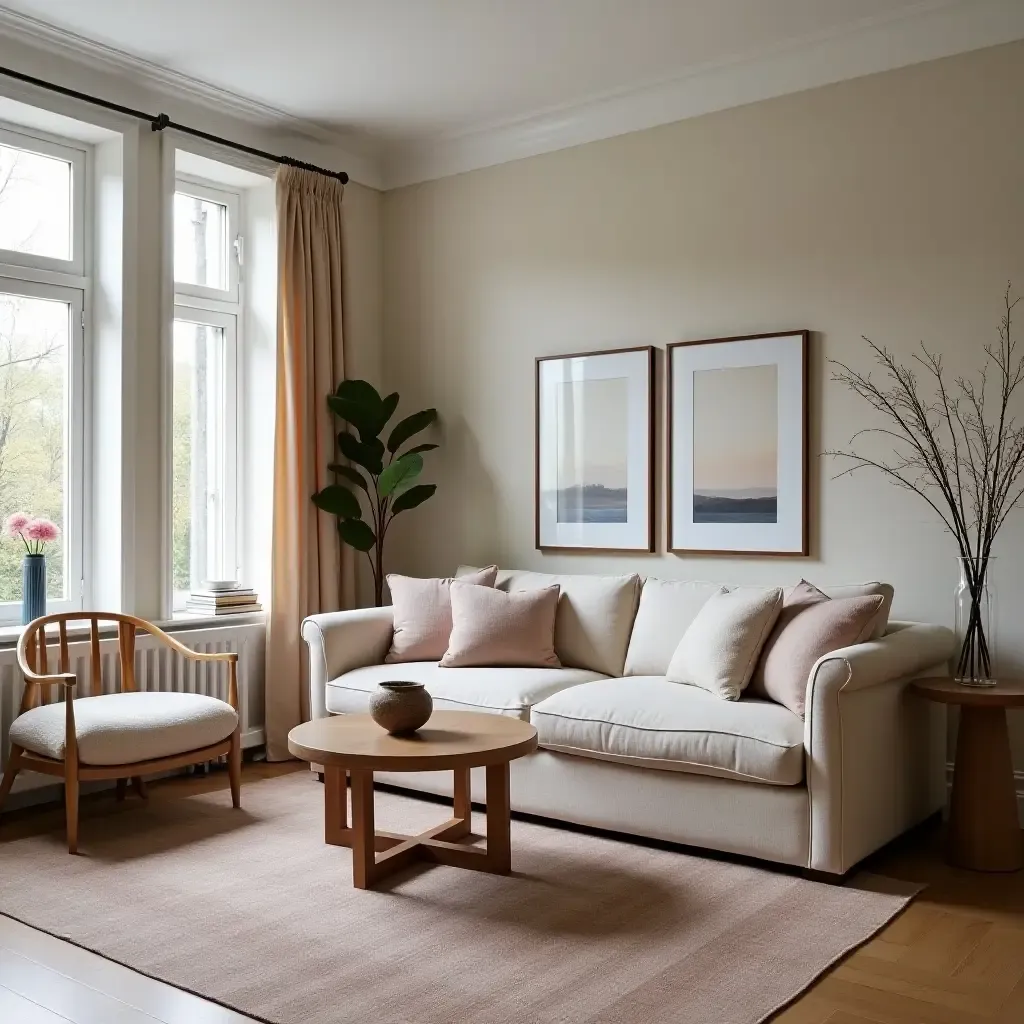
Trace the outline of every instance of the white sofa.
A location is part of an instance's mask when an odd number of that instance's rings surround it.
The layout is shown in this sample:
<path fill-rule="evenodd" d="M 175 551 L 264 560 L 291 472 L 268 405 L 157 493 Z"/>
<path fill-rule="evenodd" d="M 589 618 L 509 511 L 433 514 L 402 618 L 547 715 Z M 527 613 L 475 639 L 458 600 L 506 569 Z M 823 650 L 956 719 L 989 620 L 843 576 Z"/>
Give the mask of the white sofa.
<path fill-rule="evenodd" d="M 310 655 L 310 706 L 313 717 L 366 711 L 370 693 L 385 679 L 412 679 L 424 682 L 438 709 L 470 709 L 519 717 L 537 726 L 540 750 L 512 764 L 512 809 L 561 820 L 764 859 L 832 875 L 843 875 L 868 854 L 944 806 L 945 723 L 942 708 L 910 695 L 906 684 L 918 675 L 944 673 L 955 639 L 945 627 L 907 622 L 878 622 L 878 639 L 830 653 L 808 675 L 805 720 L 778 704 L 755 700 L 725 701 L 701 689 L 670 682 L 663 677 L 675 647 L 701 605 L 721 584 L 620 576 L 553 575 L 504 570 L 496 585 L 513 590 L 560 584 L 554 645 L 563 669 L 482 668 L 443 669 L 432 663 L 384 664 L 393 631 L 390 607 L 311 616 L 301 625 Z M 378 780 L 436 794 L 451 794 L 451 773 L 379 774 Z M 825 588 L 831 597 L 858 592 L 858 588 Z M 473 782 L 476 798 L 484 797 L 483 771 Z"/>

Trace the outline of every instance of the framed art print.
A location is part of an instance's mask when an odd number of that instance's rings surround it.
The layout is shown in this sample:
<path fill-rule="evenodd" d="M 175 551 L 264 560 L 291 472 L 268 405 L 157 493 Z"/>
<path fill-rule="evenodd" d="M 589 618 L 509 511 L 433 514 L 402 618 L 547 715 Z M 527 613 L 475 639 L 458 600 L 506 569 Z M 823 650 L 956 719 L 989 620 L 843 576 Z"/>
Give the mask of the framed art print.
<path fill-rule="evenodd" d="M 653 551 L 653 408 L 654 348 L 646 347 L 538 358 L 536 365 L 536 544 L 539 549 L 587 549 Z"/>
<path fill-rule="evenodd" d="M 783 555 L 808 555 L 807 516 L 807 375 L 808 331 L 793 332 L 679 343 L 668 346 L 668 379 L 669 549 L 680 552 L 737 553 Z"/>

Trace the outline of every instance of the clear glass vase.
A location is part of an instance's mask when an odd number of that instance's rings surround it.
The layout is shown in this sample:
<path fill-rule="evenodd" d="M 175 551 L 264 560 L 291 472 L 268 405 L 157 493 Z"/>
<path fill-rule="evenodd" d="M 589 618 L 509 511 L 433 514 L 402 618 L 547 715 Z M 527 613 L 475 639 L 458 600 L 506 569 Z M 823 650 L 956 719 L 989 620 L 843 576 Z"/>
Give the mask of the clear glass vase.
<path fill-rule="evenodd" d="M 995 594 L 990 579 L 995 558 L 975 559 L 962 557 L 957 558 L 959 569 L 959 579 L 954 598 L 954 627 L 959 646 L 954 676 L 957 682 L 970 686 L 988 687 L 995 686 Z"/>

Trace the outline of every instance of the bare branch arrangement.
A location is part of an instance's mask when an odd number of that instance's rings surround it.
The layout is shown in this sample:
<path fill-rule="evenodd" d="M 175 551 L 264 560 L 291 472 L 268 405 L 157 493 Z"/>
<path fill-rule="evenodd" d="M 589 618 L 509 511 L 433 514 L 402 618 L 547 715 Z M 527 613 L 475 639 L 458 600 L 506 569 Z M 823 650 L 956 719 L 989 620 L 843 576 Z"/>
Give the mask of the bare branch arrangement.
<path fill-rule="evenodd" d="M 929 351 L 922 342 L 909 367 L 899 364 L 891 351 L 864 338 L 885 375 L 880 382 L 833 359 L 832 380 L 846 385 L 889 421 L 886 426 L 866 428 L 851 437 L 850 450 L 825 453 L 850 463 L 837 477 L 868 468 L 879 471 L 896 485 L 910 490 L 928 503 L 957 542 L 971 599 L 970 615 L 964 629 L 956 677 L 967 680 L 989 679 L 992 675 L 992 655 L 981 612 L 993 543 L 1011 511 L 1020 507 L 1024 498 L 1024 425 L 1013 416 L 1013 398 L 1024 380 L 1024 356 L 1012 334 L 1012 313 L 1019 300 L 1007 285 L 997 343 L 984 346 L 985 361 L 978 379 L 969 381 L 959 376 L 948 382 L 940 356 Z M 856 451 L 857 441 L 867 435 L 880 435 L 894 447 L 891 458 L 872 458 Z"/>

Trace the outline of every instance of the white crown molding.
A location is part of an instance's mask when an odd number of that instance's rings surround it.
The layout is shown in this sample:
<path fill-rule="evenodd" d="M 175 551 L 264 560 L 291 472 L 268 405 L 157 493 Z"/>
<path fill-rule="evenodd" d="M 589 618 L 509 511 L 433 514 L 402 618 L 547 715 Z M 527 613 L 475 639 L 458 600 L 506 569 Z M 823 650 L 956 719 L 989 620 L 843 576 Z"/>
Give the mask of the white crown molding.
<path fill-rule="evenodd" d="M 317 144 L 332 147 L 353 180 L 374 188 L 382 188 L 376 146 L 362 140 L 354 144 L 351 137 L 268 105 L 157 65 L 117 49 L 0 6 L 0 34 L 17 43 L 50 53 L 73 62 L 99 68 L 159 93 L 170 101 L 184 100 L 217 113 L 238 118 L 260 128 L 293 135 Z"/>
<path fill-rule="evenodd" d="M 795 41 L 768 54 L 696 68 L 684 76 L 658 84 L 603 97 L 520 120 L 392 148 L 384 155 L 383 188 L 391 189 L 509 162 L 828 84 L 1024 38 L 1024 2 L 1020 0 L 935 0 L 920 4 L 901 15 L 865 21 L 852 28 Z"/>

